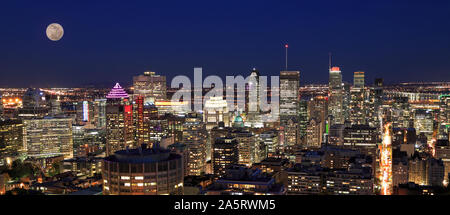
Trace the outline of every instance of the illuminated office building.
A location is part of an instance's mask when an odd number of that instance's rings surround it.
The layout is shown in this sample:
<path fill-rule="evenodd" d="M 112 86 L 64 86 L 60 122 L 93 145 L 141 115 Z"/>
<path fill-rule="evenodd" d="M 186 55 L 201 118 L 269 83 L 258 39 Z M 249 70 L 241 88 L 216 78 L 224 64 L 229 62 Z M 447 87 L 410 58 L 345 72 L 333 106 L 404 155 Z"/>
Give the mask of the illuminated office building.
<path fill-rule="evenodd" d="M 300 145 L 300 132 L 299 125 L 297 120 L 298 119 L 293 117 L 287 121 L 281 132 L 283 133 L 283 144 L 281 145 L 283 153 L 288 159 L 293 160 L 295 156 L 295 152 Z"/>
<path fill-rule="evenodd" d="M 158 148 L 156 147 L 147 149 L 145 145 L 140 148 L 117 151 L 112 155 L 105 158 L 102 164 L 103 190 L 103 195 L 179 195 L 183 194 L 183 170 L 183 163 L 182 156 L 165 149 Z"/>
<path fill-rule="evenodd" d="M 24 128 L 24 144 L 28 156 L 37 158 L 59 156 L 64 156 L 64 158 L 73 158 L 73 148 L 72 125 L 72 118 L 48 117 L 44 118 L 28 119 L 23 120 Z"/>
<path fill-rule="evenodd" d="M 367 116 L 366 116 L 369 126 L 379 128 L 380 126 L 380 120 L 381 110 L 383 103 L 383 79 L 377 78 L 373 87 L 370 88 L 369 93 L 368 103 Z"/>
<path fill-rule="evenodd" d="M 71 159 L 65 159 L 62 163 L 63 168 L 63 172 L 72 172 L 79 176 L 93 177 L 98 174 L 102 174 L 102 163 L 103 159 L 102 158 L 94 157 L 75 157 Z"/>
<path fill-rule="evenodd" d="M 363 89 L 365 86 L 365 73 L 363 71 L 359 71 L 354 73 L 354 81 L 353 86 L 354 88 Z"/>
<path fill-rule="evenodd" d="M 298 111 L 299 115 L 299 121 L 300 136 L 301 142 L 304 143 L 307 132 L 307 128 L 309 120 L 308 115 L 308 101 L 304 100 L 300 100 L 299 103 L 299 107 Z"/>
<path fill-rule="evenodd" d="M 304 146 L 311 148 L 320 148 L 323 141 L 323 135 L 321 135 L 325 132 L 325 128 L 323 127 L 323 123 L 319 120 L 315 118 L 312 118 L 309 122 L 307 127 L 306 136 L 306 145 Z"/>
<path fill-rule="evenodd" d="M 439 110 L 440 108 L 439 117 L 439 123 L 447 125 L 450 125 L 450 95 L 440 95 L 439 99 L 440 101 L 440 105 Z"/>
<path fill-rule="evenodd" d="M 223 138 L 219 138 L 215 139 L 213 146 L 212 153 L 212 160 L 213 170 L 215 178 L 219 178 L 225 175 L 227 169 L 239 162 L 238 143 L 234 137 L 227 137 Z"/>
<path fill-rule="evenodd" d="M 269 131 L 261 133 L 259 136 L 260 141 L 264 143 L 264 144 L 267 148 L 267 156 L 270 157 L 276 157 L 277 154 L 279 154 L 279 141 L 278 132 L 273 130 L 271 131 Z"/>
<path fill-rule="evenodd" d="M 257 139 L 255 135 L 250 132 L 246 130 L 240 129 L 236 129 L 230 134 L 235 138 L 238 143 L 239 164 L 244 165 L 248 167 L 255 163 L 256 157 L 256 141 Z"/>
<path fill-rule="evenodd" d="M 107 121 L 106 122 L 107 137 L 106 152 L 107 156 L 112 155 L 115 151 L 122 150 L 128 147 L 133 147 L 134 143 L 133 122 L 132 104 L 129 100 L 129 96 L 121 86 L 117 83 L 107 96 L 106 117 Z"/>
<path fill-rule="evenodd" d="M 251 72 L 251 73 L 249 77 L 249 82 L 247 86 L 246 87 L 246 107 L 245 105 L 246 110 L 245 112 L 251 117 L 249 118 L 255 117 L 259 114 L 260 110 L 260 105 L 259 80 L 259 75 L 260 77 L 259 71 L 254 68 Z M 251 95 L 256 95 L 256 98 L 251 98 Z M 250 106 L 254 107 L 254 109 L 250 111 Z"/>
<path fill-rule="evenodd" d="M 441 159 L 445 168 L 444 174 L 444 178 L 445 178 L 447 185 L 450 181 L 449 182 L 450 166 L 450 145 L 448 140 L 438 140 L 435 147 L 436 149 L 436 157 L 437 159 Z"/>
<path fill-rule="evenodd" d="M 95 99 L 93 103 L 94 105 L 94 118 L 93 120 L 96 128 L 98 129 L 102 129 L 106 128 L 106 106 L 107 100 L 105 99 Z"/>
<path fill-rule="evenodd" d="M 408 128 L 413 126 L 412 123 L 414 121 L 413 116 L 414 118 L 414 113 L 411 109 L 410 102 L 409 104 L 409 99 L 406 97 L 395 97 L 384 105 L 383 106 L 383 117 L 384 117 L 383 121 L 387 121 L 392 122 L 392 126 L 396 128 Z"/>
<path fill-rule="evenodd" d="M 280 122 L 282 126 L 285 126 L 291 118 L 298 118 L 298 104 L 299 100 L 300 72 L 298 71 L 281 71 L 280 74 Z"/>
<path fill-rule="evenodd" d="M 24 126 L 21 120 L 0 120 L 0 161 L 9 156 L 13 157 L 17 156 L 24 151 L 23 142 L 23 132 Z"/>
<path fill-rule="evenodd" d="M 219 123 L 219 126 L 212 128 L 210 132 L 209 133 L 209 138 L 207 144 L 207 160 L 212 160 L 213 148 L 214 143 L 217 138 L 223 138 L 229 136 L 229 135 L 233 129 L 233 128 L 224 126 L 224 123 Z"/>
<path fill-rule="evenodd" d="M 418 136 L 420 133 L 424 133 L 430 140 L 431 135 L 433 134 L 434 128 L 434 119 L 433 112 L 430 110 L 419 110 L 421 109 L 414 111 L 414 127 L 416 130 Z"/>
<path fill-rule="evenodd" d="M 81 101 L 77 103 L 76 110 L 77 114 L 76 115 L 76 123 L 80 125 L 94 125 L 94 106 L 92 102 L 88 101 Z"/>
<path fill-rule="evenodd" d="M 18 116 L 23 119 L 27 119 L 43 117 L 47 115 L 48 113 L 48 106 L 44 92 L 40 91 L 40 89 L 36 88 L 38 89 L 29 88 L 25 93 L 23 96 L 22 101 L 22 108 L 19 109 L 19 113 Z"/>
<path fill-rule="evenodd" d="M 152 105 L 151 105 L 144 103 L 144 96 L 134 96 L 134 108 L 133 108 L 135 124 L 135 136 L 137 145 L 146 144 L 151 145 L 152 142 L 150 138 L 150 121 L 158 117 L 157 109 Z"/>
<path fill-rule="evenodd" d="M 189 157 L 189 151 L 186 144 L 185 144 L 178 142 L 170 145 L 168 145 L 167 149 L 171 150 L 171 152 L 178 154 L 182 156 L 184 174 L 182 175 L 185 177 L 189 175 L 188 173 Z"/>
<path fill-rule="evenodd" d="M 227 101 L 225 100 L 221 97 L 210 97 L 205 103 L 204 108 L 204 112 L 203 117 L 206 124 L 206 129 L 209 130 L 218 125 L 219 122 L 224 122 L 225 126 L 229 127 L 231 124 L 230 113 L 227 106 Z"/>
<path fill-rule="evenodd" d="M 85 142 L 84 139 L 85 130 L 83 125 L 72 125 L 73 144 L 73 156 L 76 157 L 80 156 L 83 153 L 81 153 L 83 150 Z"/>
<path fill-rule="evenodd" d="M 349 109 L 350 113 L 350 120 L 352 124 L 366 124 L 366 117 L 365 98 L 364 77 L 364 72 L 355 72 L 354 75 L 354 84 L 351 90 L 350 91 L 350 98 L 351 96 Z"/>
<path fill-rule="evenodd" d="M 206 171 L 205 169 L 207 150 L 206 146 L 207 142 L 207 133 L 205 124 L 202 121 L 201 115 L 197 114 L 189 114 L 185 119 L 183 126 L 183 143 L 186 144 L 189 155 L 188 156 L 188 169 L 186 170 L 188 175 L 192 175 L 199 176 Z"/>
<path fill-rule="evenodd" d="M 231 167 L 227 169 L 225 175 L 221 178 L 217 180 L 211 185 L 207 187 L 206 191 L 206 195 L 285 195 L 285 190 L 283 185 L 275 182 L 277 181 L 274 178 L 258 169 L 252 169 L 237 165 Z"/>
<path fill-rule="evenodd" d="M 318 165 L 308 165 L 296 164 L 294 167 L 287 170 L 288 178 L 288 184 L 287 191 L 288 195 L 317 195 L 321 194 L 334 195 L 373 195 L 373 182 L 372 169 L 360 166 L 351 166 L 347 169 L 330 169 L 324 168 Z"/>
<path fill-rule="evenodd" d="M 343 131 L 343 146 L 347 148 L 358 150 L 363 153 L 371 156 L 375 158 L 378 140 L 378 136 L 377 129 L 366 125 L 353 125 L 350 127 L 346 127 Z"/>
<path fill-rule="evenodd" d="M 165 101 L 167 98 L 166 93 L 166 76 L 156 75 L 155 72 L 147 71 L 143 75 L 135 76 L 133 77 L 133 81 L 134 95 L 139 95 L 144 97 L 145 103 L 154 103 L 158 101 Z"/>
<path fill-rule="evenodd" d="M 409 160 L 408 167 L 408 176 L 409 182 L 413 182 L 420 185 L 438 186 L 442 186 L 445 178 L 444 175 L 445 171 L 445 167 L 443 161 L 433 158 L 423 158 L 418 156 L 414 156 L 413 158 Z"/>
<path fill-rule="evenodd" d="M 333 67 L 330 69 L 329 76 L 329 99 L 328 114 L 332 116 L 331 125 L 336 124 L 343 124 L 344 122 L 344 117 L 343 96 L 343 92 L 342 75 L 339 67 Z"/>
<path fill-rule="evenodd" d="M 62 113 L 61 106 L 59 99 L 51 99 L 50 104 L 50 114 L 54 116 L 56 115 L 60 115 Z"/>

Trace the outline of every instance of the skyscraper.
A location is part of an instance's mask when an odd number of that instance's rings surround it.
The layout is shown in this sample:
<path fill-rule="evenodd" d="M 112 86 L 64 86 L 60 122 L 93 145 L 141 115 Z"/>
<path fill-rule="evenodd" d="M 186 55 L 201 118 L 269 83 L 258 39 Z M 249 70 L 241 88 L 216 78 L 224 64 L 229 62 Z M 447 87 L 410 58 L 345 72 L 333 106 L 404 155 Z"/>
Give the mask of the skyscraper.
<path fill-rule="evenodd" d="M 20 154 L 20 153 L 24 151 L 23 136 L 24 125 L 21 120 L 4 120 L 0 119 L 0 163 L 5 157 L 12 156 L 16 156 Z"/>
<path fill-rule="evenodd" d="M 46 117 L 44 118 L 26 119 L 23 121 L 24 125 L 24 143 L 28 156 L 39 158 L 57 156 L 64 156 L 64 158 L 73 158 L 73 148 L 72 125 L 72 118 L 52 117 Z"/>
<path fill-rule="evenodd" d="M 299 87 L 300 71 L 281 71 L 280 74 L 280 123 L 281 129 L 282 145 L 283 151 L 287 157 L 293 157 L 296 145 L 300 143 L 300 127 L 298 126 L 299 116 Z"/>
<path fill-rule="evenodd" d="M 207 100 L 206 101 L 204 107 L 204 112 L 203 117 L 206 124 L 206 129 L 209 130 L 218 125 L 219 122 L 224 122 L 226 127 L 231 125 L 230 113 L 228 110 L 227 101 L 223 99 L 223 97 L 218 96 L 220 97 L 211 97 Z"/>
<path fill-rule="evenodd" d="M 343 98 L 343 94 L 342 75 L 339 67 L 333 67 L 330 69 L 329 78 L 329 111 L 328 111 L 331 116 L 331 125 L 336 124 L 343 124 L 344 122 Z"/>
<path fill-rule="evenodd" d="M 226 137 L 224 138 L 219 138 L 215 139 L 213 146 L 213 155 L 212 160 L 214 175 L 216 178 L 220 178 L 222 176 L 226 173 L 226 169 L 231 167 L 233 165 L 237 164 L 239 160 L 238 149 L 238 143 L 234 137 Z"/>
<path fill-rule="evenodd" d="M 134 103 L 133 114 L 135 129 L 135 137 L 137 145 L 146 144 L 151 145 L 152 143 L 150 136 L 150 128 L 151 128 L 150 124 L 151 120 L 158 117 L 158 112 L 156 107 L 147 103 L 144 103 L 144 96 L 139 95 L 134 97 Z"/>
<path fill-rule="evenodd" d="M 207 142 L 207 134 L 206 127 L 202 120 L 201 116 L 198 114 L 189 114 L 186 118 L 183 127 L 183 143 L 186 144 L 188 152 L 188 169 L 186 170 L 188 175 L 193 175 L 198 176 L 205 172 L 206 156 L 207 150 L 206 146 Z"/>
<path fill-rule="evenodd" d="M 128 147 L 133 147 L 134 143 L 133 123 L 132 110 L 132 106 L 128 95 L 122 87 L 117 82 L 116 84 L 106 97 L 107 98 L 106 115 L 107 142 L 106 147 L 106 152 L 107 156 L 112 155 L 115 151 L 122 150 Z"/>
<path fill-rule="evenodd" d="M 354 84 L 350 91 L 350 99 L 351 97 L 349 109 L 350 113 L 350 120 L 352 124 L 366 124 L 366 115 L 365 98 L 364 77 L 364 72 L 355 72 L 354 75 Z"/>
<path fill-rule="evenodd" d="M 166 100 L 166 77 L 164 76 L 158 75 L 157 76 L 155 72 L 147 71 L 142 75 L 132 77 L 133 79 L 134 95 L 139 95 L 144 96 L 145 103 L 154 103 L 157 101 L 162 101 Z"/>
<path fill-rule="evenodd" d="M 354 72 L 354 82 L 353 86 L 354 88 L 363 89 L 365 86 L 365 72 L 361 71 L 356 71 L 358 72 Z"/>
<path fill-rule="evenodd" d="M 280 122 L 282 126 L 285 125 L 290 118 L 298 118 L 299 87 L 300 85 L 299 81 L 300 79 L 300 71 L 281 71 L 280 74 Z"/>

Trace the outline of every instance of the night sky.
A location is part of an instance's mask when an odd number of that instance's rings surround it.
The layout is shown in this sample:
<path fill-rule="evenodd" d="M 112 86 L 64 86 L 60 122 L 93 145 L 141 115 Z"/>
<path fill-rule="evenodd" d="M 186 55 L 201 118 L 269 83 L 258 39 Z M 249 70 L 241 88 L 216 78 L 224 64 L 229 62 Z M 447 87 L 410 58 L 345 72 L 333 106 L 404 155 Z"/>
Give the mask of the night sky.
<path fill-rule="evenodd" d="M 412 81 L 450 81 L 450 0 L 420 1 L 412 0 L 346 1 L 342 0 L 274 1 L 219 0 L 201 1 L 190 0 L 130 1 L 31 1 L 16 0 L 0 2 L 0 87 L 62 87 L 83 86 L 87 84 L 109 84 L 117 81 L 126 85 L 132 83 L 132 76 L 148 70 L 168 76 L 168 80 L 179 74 L 193 76 L 193 66 L 203 66 L 204 76 L 213 74 L 226 75 L 248 74 L 254 66 L 264 75 L 277 75 L 284 66 L 284 44 L 289 43 L 289 62 L 291 70 L 301 70 L 301 83 L 326 83 L 328 79 L 328 53 L 333 52 L 333 64 L 341 67 L 345 81 L 351 82 L 353 72 L 360 70 L 366 71 L 367 82 L 372 83 L 375 77 L 382 77 L 389 83 Z M 45 35 L 46 26 L 54 22 L 60 23 L 65 29 L 64 37 L 59 42 L 51 42 Z"/>

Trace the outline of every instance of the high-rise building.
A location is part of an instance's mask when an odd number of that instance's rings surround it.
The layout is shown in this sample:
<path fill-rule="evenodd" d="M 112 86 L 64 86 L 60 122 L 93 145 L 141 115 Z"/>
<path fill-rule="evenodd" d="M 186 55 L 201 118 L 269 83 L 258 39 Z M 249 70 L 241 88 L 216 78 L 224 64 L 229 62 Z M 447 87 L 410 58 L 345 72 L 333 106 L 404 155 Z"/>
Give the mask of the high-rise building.
<path fill-rule="evenodd" d="M 302 143 L 306 142 L 305 141 L 306 133 L 309 120 L 308 115 L 308 101 L 304 100 L 300 100 L 299 103 L 299 120 L 300 138 Z"/>
<path fill-rule="evenodd" d="M 414 156 L 409 162 L 408 167 L 409 172 L 408 176 L 409 182 L 413 182 L 420 185 L 442 186 L 444 181 L 444 177 L 445 167 L 442 161 L 434 158 L 423 158 L 418 156 Z"/>
<path fill-rule="evenodd" d="M 24 151 L 23 138 L 23 134 L 24 126 L 21 120 L 4 120 L 0 119 L 0 161 L 7 157 L 16 157 Z"/>
<path fill-rule="evenodd" d="M 215 178 L 219 178 L 225 175 L 227 169 L 239 162 L 238 143 L 234 137 L 227 137 L 223 138 L 219 138 L 215 139 L 213 146 L 213 153 L 212 160 L 213 170 Z"/>
<path fill-rule="evenodd" d="M 202 121 L 201 115 L 197 114 L 189 114 L 185 119 L 183 126 L 183 143 L 186 144 L 189 155 L 188 156 L 188 169 L 186 170 L 188 175 L 200 176 L 201 174 L 205 172 L 206 156 L 207 151 L 206 147 L 207 141 L 207 133 L 205 124 Z"/>
<path fill-rule="evenodd" d="M 255 135 L 248 131 L 243 129 L 236 129 L 230 134 L 235 138 L 238 143 L 239 164 L 249 167 L 254 163 L 256 162 L 256 147 L 257 139 Z"/>
<path fill-rule="evenodd" d="M 300 146 L 300 131 L 298 122 L 297 118 L 291 117 L 286 123 L 286 124 L 281 132 L 283 133 L 283 144 L 279 146 L 283 147 L 282 148 L 282 152 L 285 156 L 287 158 L 291 160 L 295 160 L 295 152 Z"/>
<path fill-rule="evenodd" d="M 267 156 L 270 157 L 277 157 L 277 154 L 278 156 L 280 150 L 279 147 L 279 141 L 278 132 L 275 130 L 271 130 L 273 131 L 269 131 L 261 133 L 259 136 L 260 141 L 264 143 L 264 144 L 267 148 Z"/>
<path fill-rule="evenodd" d="M 359 71 L 354 73 L 354 82 L 353 86 L 354 88 L 363 89 L 365 86 L 365 72 L 361 71 Z"/>
<path fill-rule="evenodd" d="M 380 122 L 381 110 L 383 103 L 383 79 L 377 78 L 373 87 L 370 88 L 369 95 L 368 104 L 367 117 L 367 121 L 370 126 L 373 127 L 379 128 L 380 126 Z"/>
<path fill-rule="evenodd" d="M 40 89 L 36 89 L 30 88 L 24 93 L 22 101 L 22 108 L 18 110 L 20 111 L 18 116 L 23 119 L 27 119 L 43 117 L 47 115 L 48 113 L 48 106 L 44 92 L 43 93 Z"/>
<path fill-rule="evenodd" d="M 217 138 L 223 138 L 229 136 L 229 135 L 233 129 L 234 128 L 229 127 L 225 127 L 224 123 L 219 123 L 219 126 L 212 128 L 210 132 L 209 133 L 209 138 L 207 144 L 207 160 L 211 160 L 214 152 L 213 151 L 213 147 L 214 143 Z"/>
<path fill-rule="evenodd" d="M 204 112 L 203 117 L 206 124 L 206 129 L 209 130 L 218 125 L 219 122 L 224 122 L 225 126 L 229 127 L 230 125 L 231 127 L 231 119 L 230 113 L 228 110 L 227 101 L 222 98 L 224 97 L 210 97 L 205 103 L 204 108 Z"/>
<path fill-rule="evenodd" d="M 28 156 L 38 158 L 58 156 L 64 156 L 64 158 L 73 158 L 73 148 L 72 125 L 72 118 L 54 117 L 43 117 L 45 118 L 26 119 L 23 121 L 24 127 L 24 144 Z"/>
<path fill-rule="evenodd" d="M 144 96 L 139 95 L 134 97 L 133 108 L 133 115 L 135 130 L 135 137 L 137 145 L 146 144 L 151 146 L 152 142 L 150 136 L 150 123 L 151 119 L 154 119 L 158 117 L 158 113 L 156 107 L 147 103 L 144 103 Z"/>
<path fill-rule="evenodd" d="M 145 103 L 153 103 L 153 104 L 157 101 L 164 101 L 167 99 L 166 92 L 167 91 L 166 86 L 166 77 L 164 76 L 158 75 L 157 76 L 155 72 L 147 71 L 142 75 L 132 77 L 133 79 L 134 95 L 139 95 L 144 96 Z"/>
<path fill-rule="evenodd" d="M 343 95 L 343 91 L 342 76 L 341 71 L 339 67 L 333 67 L 330 69 L 329 76 L 329 102 L 328 111 L 330 116 L 331 114 L 331 125 L 336 124 L 343 124 L 344 122 L 344 118 Z"/>
<path fill-rule="evenodd" d="M 117 83 L 107 96 L 106 115 L 106 123 L 107 137 L 106 152 L 107 156 L 112 155 L 116 151 L 122 150 L 128 147 L 134 147 L 133 117 L 132 105 L 128 95 L 122 87 Z"/>
<path fill-rule="evenodd" d="M 371 155 L 375 159 L 376 153 L 378 140 L 378 136 L 377 129 L 366 125 L 353 125 L 353 126 L 345 128 L 343 132 L 343 146 L 347 148 L 358 150 L 367 155 Z"/>
<path fill-rule="evenodd" d="M 95 99 L 94 103 L 93 101 L 94 107 L 94 123 L 96 128 L 98 129 L 102 129 L 106 128 L 106 106 L 107 100 L 105 99 Z"/>
<path fill-rule="evenodd" d="M 435 152 L 436 158 L 441 159 L 445 167 L 445 170 L 444 175 L 447 185 L 450 181 L 449 175 L 450 171 L 450 144 L 448 140 L 438 140 L 435 147 Z"/>
<path fill-rule="evenodd" d="M 83 125 L 72 125 L 73 151 L 73 156 L 76 157 L 80 156 L 82 153 L 84 146 L 85 141 L 84 140 L 85 129 Z"/>
<path fill-rule="evenodd" d="M 427 110 L 419 109 L 414 112 L 414 127 L 416 130 L 418 136 L 420 133 L 424 133 L 430 140 L 431 135 L 433 134 L 434 128 L 434 118 L 432 110 Z"/>
<path fill-rule="evenodd" d="M 247 103 L 245 107 L 246 108 L 246 112 L 249 116 L 254 117 L 255 117 L 259 114 L 260 110 L 260 105 L 259 80 L 259 75 L 260 77 L 259 71 L 254 68 L 251 72 L 248 85 L 246 87 L 246 103 Z M 256 95 L 256 98 L 251 98 L 251 95 Z M 250 111 L 250 107 L 252 107 L 255 109 L 251 110 Z"/>
<path fill-rule="evenodd" d="M 280 122 L 282 126 L 286 125 L 289 119 L 293 118 L 297 119 L 299 115 L 298 112 L 299 93 L 300 79 L 300 71 L 281 71 L 280 74 Z"/>
<path fill-rule="evenodd" d="M 323 135 L 322 135 L 325 131 L 325 127 L 324 129 L 323 124 L 319 119 L 313 118 L 308 123 L 306 138 L 306 145 L 304 146 L 311 148 L 320 148 L 323 141 Z"/>
<path fill-rule="evenodd" d="M 103 189 L 103 195 L 109 195 L 179 195 L 183 194 L 183 177 L 183 163 L 182 156 L 165 149 L 156 147 L 148 148 L 144 145 L 139 148 L 117 151 L 112 155 L 105 158 L 102 165 Z"/>
<path fill-rule="evenodd" d="M 366 124 L 366 115 L 365 98 L 364 77 L 364 72 L 355 72 L 354 75 L 354 84 L 350 91 L 350 104 L 349 108 L 350 114 L 350 122 L 353 124 Z"/>
<path fill-rule="evenodd" d="M 80 125 L 94 125 L 94 106 L 92 102 L 90 101 L 80 101 L 82 102 L 77 102 L 76 109 L 76 123 Z"/>

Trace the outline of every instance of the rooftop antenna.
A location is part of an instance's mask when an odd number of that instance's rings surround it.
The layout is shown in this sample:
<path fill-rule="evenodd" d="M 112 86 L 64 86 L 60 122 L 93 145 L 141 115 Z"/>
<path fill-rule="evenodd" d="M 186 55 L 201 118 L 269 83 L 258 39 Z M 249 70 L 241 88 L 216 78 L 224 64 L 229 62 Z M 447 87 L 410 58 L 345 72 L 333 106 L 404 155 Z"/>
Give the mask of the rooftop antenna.
<path fill-rule="evenodd" d="M 331 70 L 332 64 L 332 54 L 333 53 L 329 52 L 329 70 Z"/>
<path fill-rule="evenodd" d="M 288 68 L 288 44 L 285 44 L 285 52 L 286 56 L 284 57 L 286 57 L 285 62 L 285 68 L 287 72 Z"/>

